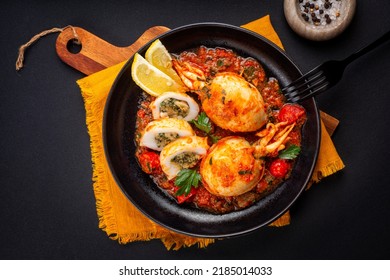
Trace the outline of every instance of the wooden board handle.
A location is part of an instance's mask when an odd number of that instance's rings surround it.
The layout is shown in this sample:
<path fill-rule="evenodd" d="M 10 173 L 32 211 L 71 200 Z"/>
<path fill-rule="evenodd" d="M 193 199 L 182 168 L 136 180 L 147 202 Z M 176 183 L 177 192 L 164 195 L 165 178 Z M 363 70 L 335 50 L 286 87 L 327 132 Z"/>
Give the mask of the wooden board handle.
<path fill-rule="evenodd" d="M 74 27 L 74 31 L 77 33 L 78 38 L 75 38 L 73 30 L 68 28 L 59 34 L 56 43 L 56 51 L 61 60 L 72 67 L 87 75 L 97 72 L 111 66 L 129 59 L 138 49 L 154 38 L 170 30 L 169 28 L 162 26 L 154 26 L 143 33 L 132 45 L 125 47 L 118 47 L 113 45 L 80 27 Z M 78 39 L 81 44 L 81 50 L 77 53 L 73 53 L 67 48 L 74 40 Z"/>

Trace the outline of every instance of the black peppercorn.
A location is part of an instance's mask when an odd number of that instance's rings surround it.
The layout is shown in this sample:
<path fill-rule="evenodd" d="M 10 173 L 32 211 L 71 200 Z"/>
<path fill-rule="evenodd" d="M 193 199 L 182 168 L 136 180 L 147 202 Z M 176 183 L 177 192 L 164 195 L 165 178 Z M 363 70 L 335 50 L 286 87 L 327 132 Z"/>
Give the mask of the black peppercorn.
<path fill-rule="evenodd" d="M 328 9 L 333 7 L 333 1 L 327 0 L 318 1 L 316 0 L 298 0 L 301 11 L 301 15 L 304 20 L 313 24 L 318 25 L 327 23 L 328 24 L 332 22 L 330 15 L 332 15 L 332 18 L 336 17 L 336 18 L 340 16 L 340 11 L 332 11 Z M 328 14 L 324 14 L 326 10 L 329 10 Z M 340 1 L 342 0 L 335 0 Z"/>

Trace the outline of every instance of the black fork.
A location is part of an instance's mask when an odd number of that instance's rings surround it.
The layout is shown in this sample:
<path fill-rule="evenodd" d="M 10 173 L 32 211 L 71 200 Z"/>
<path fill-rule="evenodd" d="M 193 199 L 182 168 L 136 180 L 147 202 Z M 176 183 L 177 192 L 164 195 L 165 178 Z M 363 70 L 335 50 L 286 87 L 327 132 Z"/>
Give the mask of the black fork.
<path fill-rule="evenodd" d="M 291 83 L 282 89 L 282 93 L 286 96 L 288 102 L 299 102 L 316 95 L 330 88 L 339 82 L 347 65 L 353 61 L 384 43 L 390 39 L 390 30 L 370 44 L 342 60 L 331 60 L 319 65 Z"/>

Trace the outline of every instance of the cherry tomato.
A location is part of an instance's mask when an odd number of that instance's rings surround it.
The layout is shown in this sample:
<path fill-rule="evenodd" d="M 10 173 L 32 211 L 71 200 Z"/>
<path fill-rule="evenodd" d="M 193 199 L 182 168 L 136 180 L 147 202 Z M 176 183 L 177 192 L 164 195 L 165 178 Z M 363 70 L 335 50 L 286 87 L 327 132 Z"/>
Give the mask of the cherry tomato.
<path fill-rule="evenodd" d="M 187 195 L 183 194 L 183 195 L 176 196 L 178 203 L 180 204 L 184 202 L 190 198 L 197 193 L 197 189 L 193 187 L 192 186 L 190 193 Z"/>
<path fill-rule="evenodd" d="M 280 109 L 278 117 L 279 122 L 288 122 L 288 124 L 291 124 L 295 122 L 301 117 L 305 114 L 305 112 L 304 108 L 299 105 L 295 104 L 286 104 Z"/>
<path fill-rule="evenodd" d="M 151 174 L 155 172 L 161 168 L 160 165 L 159 155 L 156 153 L 147 151 L 140 154 L 139 159 L 140 164 L 143 171 L 148 174 Z"/>
<path fill-rule="evenodd" d="M 279 178 L 284 178 L 287 174 L 290 168 L 290 165 L 286 160 L 282 159 L 276 159 L 271 163 L 270 168 L 270 172 L 274 177 Z"/>

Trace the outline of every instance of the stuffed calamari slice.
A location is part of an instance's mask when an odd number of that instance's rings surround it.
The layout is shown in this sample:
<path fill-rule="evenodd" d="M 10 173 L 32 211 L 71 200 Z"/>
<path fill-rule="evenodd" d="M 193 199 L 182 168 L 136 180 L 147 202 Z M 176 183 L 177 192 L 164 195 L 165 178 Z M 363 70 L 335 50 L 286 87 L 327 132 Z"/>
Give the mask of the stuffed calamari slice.
<path fill-rule="evenodd" d="M 205 156 L 209 147 L 207 141 L 207 137 L 191 136 L 182 137 L 172 142 L 164 147 L 160 154 L 160 161 L 163 172 L 164 172 L 169 180 L 173 179 L 182 169 L 192 168 L 197 165 L 200 160 Z"/>
<path fill-rule="evenodd" d="M 162 118 L 151 122 L 146 126 L 140 141 L 140 145 L 144 146 L 157 151 L 161 151 L 166 145 L 180 137 L 187 136 L 191 136 L 195 134 L 190 124 L 186 121 L 182 119 L 170 118 Z"/>
<path fill-rule="evenodd" d="M 195 100 L 187 94 L 178 92 L 166 92 L 158 97 L 152 102 L 150 106 L 154 119 L 165 118 L 167 117 L 172 118 L 176 118 L 183 119 L 189 121 L 195 119 L 199 112 L 199 106 Z"/>

